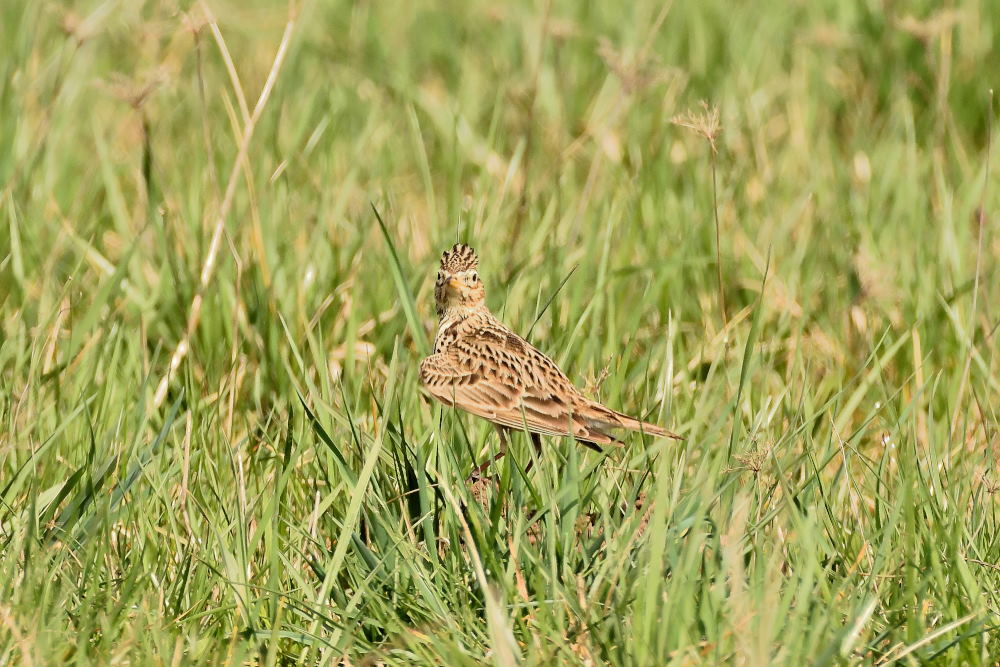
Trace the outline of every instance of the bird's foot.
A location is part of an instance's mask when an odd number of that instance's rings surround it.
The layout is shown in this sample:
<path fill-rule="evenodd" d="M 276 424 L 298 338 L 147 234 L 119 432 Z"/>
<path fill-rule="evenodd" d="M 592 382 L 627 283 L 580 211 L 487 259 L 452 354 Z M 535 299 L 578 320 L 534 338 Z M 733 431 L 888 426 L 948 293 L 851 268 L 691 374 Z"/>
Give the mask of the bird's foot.
<path fill-rule="evenodd" d="M 493 462 L 486 462 L 488 463 L 476 467 L 469 475 L 466 480 L 467 484 L 471 486 L 473 485 L 487 483 L 493 481 L 499 481 L 499 475 L 488 473 L 489 464 Z"/>
<path fill-rule="evenodd" d="M 499 477 L 495 475 L 486 475 L 485 471 L 481 471 L 477 468 L 469 476 L 466 481 L 470 493 L 480 505 L 486 505 L 488 498 L 491 486 L 499 486 Z"/>

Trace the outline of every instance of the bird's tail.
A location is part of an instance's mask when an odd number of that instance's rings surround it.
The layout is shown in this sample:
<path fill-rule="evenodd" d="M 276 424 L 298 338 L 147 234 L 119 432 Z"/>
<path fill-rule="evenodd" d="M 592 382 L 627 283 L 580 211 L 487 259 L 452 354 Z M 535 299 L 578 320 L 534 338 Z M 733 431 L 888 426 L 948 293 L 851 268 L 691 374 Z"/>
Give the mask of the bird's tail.
<path fill-rule="evenodd" d="M 619 412 L 612 411 L 617 419 L 621 426 L 627 429 L 644 433 L 655 436 L 682 440 L 682 437 L 655 424 L 639 420 Z"/>

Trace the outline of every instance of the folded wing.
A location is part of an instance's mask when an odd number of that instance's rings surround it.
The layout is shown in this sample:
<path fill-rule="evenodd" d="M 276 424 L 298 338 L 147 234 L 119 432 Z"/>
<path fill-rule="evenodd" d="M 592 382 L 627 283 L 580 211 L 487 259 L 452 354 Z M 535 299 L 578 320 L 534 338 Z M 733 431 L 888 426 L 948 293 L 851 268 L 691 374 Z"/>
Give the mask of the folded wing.
<path fill-rule="evenodd" d="M 516 429 L 524 429 L 546 435 L 568 435 L 583 441 L 601 444 L 615 442 L 614 438 L 602 432 L 602 427 L 625 427 L 612 411 L 603 408 L 595 411 L 593 403 L 581 395 L 552 361 L 525 341 L 508 332 L 484 329 L 462 336 L 450 349 L 426 358 L 420 365 L 420 379 L 433 396 L 447 405 L 453 405 L 498 424 Z"/>

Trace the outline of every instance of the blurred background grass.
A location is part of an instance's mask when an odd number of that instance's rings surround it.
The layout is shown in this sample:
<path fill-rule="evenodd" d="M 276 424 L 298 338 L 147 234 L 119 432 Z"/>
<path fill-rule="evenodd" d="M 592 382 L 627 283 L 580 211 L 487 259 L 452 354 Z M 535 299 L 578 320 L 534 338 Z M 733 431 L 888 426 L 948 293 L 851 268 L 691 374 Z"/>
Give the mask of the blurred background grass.
<path fill-rule="evenodd" d="M 989 173 L 990 96 L 997 72 L 998 15 L 992 2 L 633 3 L 481 2 L 131 3 L 87 0 L 67 3 L 7 2 L 0 11 L 0 516 L 0 663 L 356 662 L 441 663 L 889 662 L 992 663 L 1000 649 L 997 441 L 1000 398 L 997 178 Z M 526 438 L 497 469 L 500 487 L 474 499 L 463 476 L 496 442 L 487 423 L 434 406 L 419 392 L 415 369 L 433 334 L 432 278 L 440 251 L 460 239 L 479 248 L 490 307 L 551 355 L 595 398 L 679 430 L 684 443 L 640 439 L 604 456 L 549 438 L 544 462 L 525 476 Z"/>

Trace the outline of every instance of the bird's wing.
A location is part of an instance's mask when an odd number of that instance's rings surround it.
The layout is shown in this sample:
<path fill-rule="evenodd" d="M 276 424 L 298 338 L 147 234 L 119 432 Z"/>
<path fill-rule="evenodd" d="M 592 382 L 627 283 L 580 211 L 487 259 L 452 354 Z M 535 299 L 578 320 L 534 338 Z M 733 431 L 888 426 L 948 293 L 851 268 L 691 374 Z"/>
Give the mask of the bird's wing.
<path fill-rule="evenodd" d="M 621 425 L 614 412 L 602 408 L 599 415 L 595 413 L 595 404 L 581 396 L 555 363 L 531 345 L 511 332 L 496 328 L 484 328 L 461 335 L 449 349 L 424 359 L 420 367 L 420 378 L 430 393 L 445 404 L 455 406 L 503 426 L 551 435 L 568 435 L 590 442 L 605 444 L 615 441 L 595 426 Z"/>
<path fill-rule="evenodd" d="M 639 420 L 614 410 L 584 396 L 553 361 L 525 340 L 510 332 L 504 332 L 506 348 L 516 350 L 528 367 L 525 375 L 534 383 L 527 388 L 525 400 L 541 411 L 566 419 L 571 415 L 578 430 L 574 435 L 579 439 L 603 444 L 620 441 L 608 434 L 606 430 L 622 428 L 675 439 L 683 438 L 657 425 Z M 586 435 L 580 435 L 579 430 L 586 431 Z"/>

